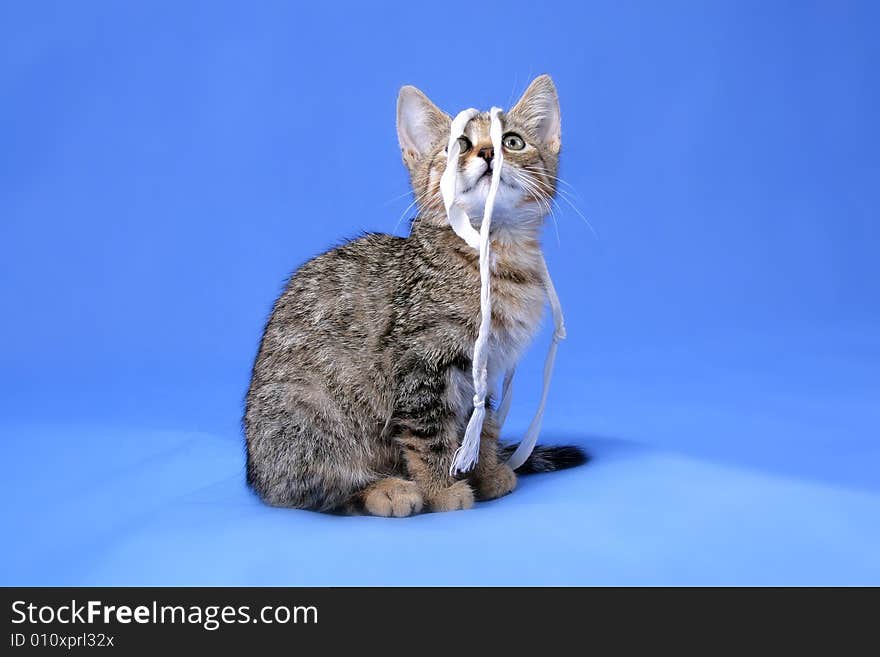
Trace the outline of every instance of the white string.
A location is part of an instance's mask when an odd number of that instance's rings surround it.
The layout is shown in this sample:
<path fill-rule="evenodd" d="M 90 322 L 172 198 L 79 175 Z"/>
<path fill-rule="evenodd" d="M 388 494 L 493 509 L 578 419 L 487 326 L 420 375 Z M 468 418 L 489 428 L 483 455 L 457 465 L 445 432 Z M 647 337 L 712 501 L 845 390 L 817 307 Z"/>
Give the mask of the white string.
<path fill-rule="evenodd" d="M 474 229 L 464 209 L 455 203 L 455 191 L 458 169 L 458 160 L 461 153 L 459 141 L 467 125 L 479 112 L 473 108 L 460 112 L 452 121 L 447 149 L 447 165 L 440 182 L 440 189 L 449 222 L 454 231 L 468 244 L 479 251 L 481 321 L 472 357 L 472 373 L 474 389 L 473 411 L 460 446 L 455 452 L 450 470 L 451 475 L 471 470 L 478 461 L 481 431 L 485 419 L 488 382 L 488 352 L 491 327 L 490 236 L 491 219 L 503 164 L 502 131 L 499 107 L 490 109 L 490 136 L 494 151 L 492 176 L 479 232 Z M 514 469 L 522 465 L 534 449 L 541 426 L 558 344 L 565 336 L 564 322 L 560 303 L 548 271 L 546 263 L 541 253 L 542 281 L 553 313 L 555 332 L 545 362 L 543 389 L 538 408 L 524 438 L 507 463 Z M 498 410 L 498 425 L 502 426 L 510 408 L 512 384 L 515 368 L 505 372 L 501 403 Z"/>
<path fill-rule="evenodd" d="M 496 419 L 499 429 L 503 426 L 509 412 L 512 400 L 512 384 L 515 373 L 515 366 L 506 371 L 502 387 L 501 401 L 496 412 Z"/>
<path fill-rule="evenodd" d="M 559 344 L 566 336 L 562 309 L 545 261 L 542 254 L 541 258 L 542 276 L 545 290 L 550 304 L 555 326 L 554 334 L 545 361 L 543 376 L 543 386 L 538 408 L 522 440 L 506 463 L 514 470 L 524 464 L 535 447 L 540 432 L 554 366 L 557 349 Z"/>
<path fill-rule="evenodd" d="M 492 175 L 479 234 L 479 255 L 481 320 L 472 358 L 472 373 L 474 389 L 473 403 L 474 409 L 464 434 L 461 445 L 455 452 L 450 470 L 451 474 L 470 471 L 478 461 L 481 434 L 486 412 L 486 398 L 488 391 L 488 356 L 491 325 L 490 246 L 491 219 L 503 164 L 502 139 L 500 108 L 494 107 L 490 110 L 490 137 L 494 150 Z M 447 171 L 452 169 L 452 191 L 458 168 L 458 157 L 452 158 L 454 151 L 450 148 L 447 161 Z M 465 211 L 461 208 L 461 216 L 471 225 Z M 455 119 L 465 119 L 461 112 Z M 455 136 L 457 147 L 460 134 Z M 459 128 L 464 129 L 466 122 Z"/>
<path fill-rule="evenodd" d="M 453 229 L 467 244 L 476 249 L 480 249 L 480 235 L 472 226 L 469 218 L 463 208 L 454 204 L 455 198 L 455 190 L 460 152 L 459 138 L 463 136 L 465 128 L 472 118 L 478 114 L 478 110 L 472 108 L 464 110 L 457 115 L 452 122 L 447 148 L 447 165 L 440 181 L 440 189 L 449 223 Z"/>

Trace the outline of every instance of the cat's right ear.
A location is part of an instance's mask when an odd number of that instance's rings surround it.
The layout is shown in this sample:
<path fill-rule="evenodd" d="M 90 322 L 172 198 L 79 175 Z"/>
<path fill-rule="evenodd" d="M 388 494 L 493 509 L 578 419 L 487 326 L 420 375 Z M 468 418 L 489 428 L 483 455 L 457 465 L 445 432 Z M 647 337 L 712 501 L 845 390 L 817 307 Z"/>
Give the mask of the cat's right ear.
<path fill-rule="evenodd" d="M 434 105 L 427 96 L 415 87 L 407 85 L 400 89 L 397 105 L 397 129 L 403 160 L 408 169 L 412 170 L 421 159 L 430 153 L 431 148 L 448 134 L 452 118 Z"/>

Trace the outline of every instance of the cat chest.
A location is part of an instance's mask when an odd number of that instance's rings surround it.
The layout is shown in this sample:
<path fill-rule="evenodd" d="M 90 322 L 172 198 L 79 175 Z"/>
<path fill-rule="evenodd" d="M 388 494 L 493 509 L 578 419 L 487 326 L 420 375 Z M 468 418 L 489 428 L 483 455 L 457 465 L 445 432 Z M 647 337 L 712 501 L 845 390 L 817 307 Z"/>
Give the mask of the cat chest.
<path fill-rule="evenodd" d="M 490 377 L 494 379 L 516 365 L 540 327 L 545 305 L 545 294 L 542 286 L 536 282 L 527 282 L 503 280 L 495 283 L 492 292 L 492 331 L 488 364 Z"/>
<path fill-rule="evenodd" d="M 492 324 L 487 365 L 490 390 L 497 388 L 506 371 L 515 367 L 540 327 L 545 301 L 543 288 L 539 284 L 513 286 L 503 283 L 492 287 Z M 463 422 L 470 411 L 474 389 L 471 370 L 453 368 L 450 372 L 448 404 L 459 410 Z M 463 351 L 469 355 L 473 353 L 474 341 L 462 345 Z"/>

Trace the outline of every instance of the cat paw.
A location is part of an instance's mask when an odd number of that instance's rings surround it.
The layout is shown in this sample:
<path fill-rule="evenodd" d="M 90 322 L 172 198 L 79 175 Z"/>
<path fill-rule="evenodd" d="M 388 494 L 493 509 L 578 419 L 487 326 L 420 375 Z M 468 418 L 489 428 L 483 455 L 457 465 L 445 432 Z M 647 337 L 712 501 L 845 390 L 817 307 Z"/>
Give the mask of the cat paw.
<path fill-rule="evenodd" d="M 440 512 L 447 511 L 462 510 L 471 508 L 474 503 L 474 495 L 473 491 L 467 482 L 463 480 L 455 483 L 442 491 L 430 499 L 430 506 L 432 510 Z"/>
<path fill-rule="evenodd" d="M 489 500 L 498 498 L 507 494 L 514 490 L 517 484 L 517 477 L 513 470 L 507 465 L 502 463 L 488 472 L 479 475 L 474 482 L 479 499 L 484 500 Z"/>
<path fill-rule="evenodd" d="M 387 478 L 372 485 L 365 491 L 363 501 L 365 510 L 372 515 L 386 517 L 405 517 L 419 513 L 423 506 L 423 496 L 414 482 L 398 478 Z"/>

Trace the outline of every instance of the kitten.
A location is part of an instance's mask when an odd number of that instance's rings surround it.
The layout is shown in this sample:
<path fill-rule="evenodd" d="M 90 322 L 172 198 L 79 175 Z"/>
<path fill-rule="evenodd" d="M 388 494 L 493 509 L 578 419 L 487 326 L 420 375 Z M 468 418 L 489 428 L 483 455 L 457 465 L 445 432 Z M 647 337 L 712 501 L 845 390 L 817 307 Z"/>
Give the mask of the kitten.
<path fill-rule="evenodd" d="M 270 505 L 325 511 L 365 512 L 381 516 L 407 516 L 424 510 L 443 511 L 469 508 L 477 499 L 494 499 L 516 487 L 516 474 L 502 461 L 511 450 L 500 446 L 494 412 L 489 410 L 482 430 L 479 463 L 462 479 L 448 473 L 472 409 L 471 358 L 480 318 L 478 255 L 448 225 L 438 184 L 447 162 L 445 150 L 451 119 L 417 89 L 408 85 L 400 90 L 397 112 L 399 142 L 419 208 L 408 238 L 371 233 L 312 259 L 295 272 L 275 304 L 260 345 L 246 399 L 247 482 Z M 489 374 L 493 382 L 518 360 L 539 327 L 545 302 L 541 276 L 539 234 L 555 190 L 560 140 L 560 114 L 555 86 L 548 75 L 536 78 L 512 110 L 502 115 L 504 163 L 493 216 L 491 238 L 496 260 L 491 282 L 493 298 Z M 490 182 L 494 154 L 489 135 L 489 115 L 483 112 L 468 123 L 462 143 L 456 198 L 478 228 Z M 582 463 L 586 456 L 575 447 L 538 447 L 520 472 L 547 471 Z"/>

